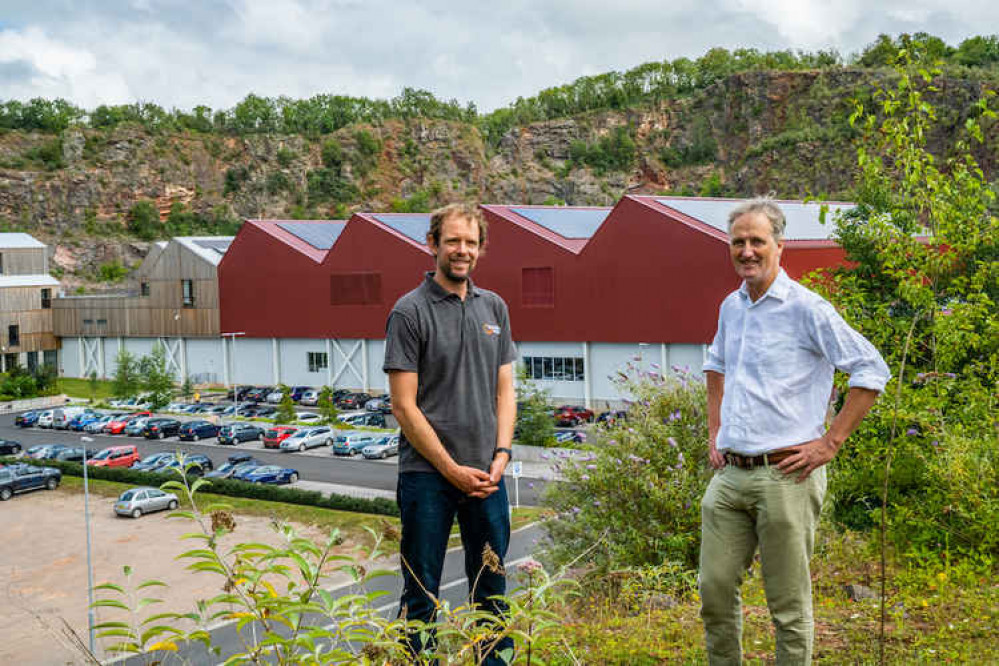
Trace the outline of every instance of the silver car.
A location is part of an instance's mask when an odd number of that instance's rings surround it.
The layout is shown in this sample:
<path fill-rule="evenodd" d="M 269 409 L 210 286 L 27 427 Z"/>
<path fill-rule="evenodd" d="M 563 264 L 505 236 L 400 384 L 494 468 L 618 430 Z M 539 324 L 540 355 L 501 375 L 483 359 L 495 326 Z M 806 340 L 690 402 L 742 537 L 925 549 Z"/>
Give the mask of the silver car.
<path fill-rule="evenodd" d="M 147 421 L 152 417 L 140 417 L 135 419 L 134 419 L 124 428 L 123 433 L 128 436 L 143 436 L 143 430 Z"/>
<path fill-rule="evenodd" d="M 139 519 L 143 514 L 162 510 L 173 510 L 177 508 L 179 503 L 176 495 L 151 487 L 135 487 L 124 492 L 115 503 L 114 510 L 117 515 L 128 516 Z"/>
<path fill-rule="evenodd" d="M 366 446 L 361 450 L 365 459 L 378 459 L 398 455 L 399 443 L 399 435 L 390 435 L 379 438 L 375 443 Z"/>
<path fill-rule="evenodd" d="M 303 451 L 308 448 L 313 448 L 328 445 L 332 442 L 333 436 L 330 427 L 320 427 L 302 428 L 284 440 L 280 444 L 280 449 L 287 451 Z"/>

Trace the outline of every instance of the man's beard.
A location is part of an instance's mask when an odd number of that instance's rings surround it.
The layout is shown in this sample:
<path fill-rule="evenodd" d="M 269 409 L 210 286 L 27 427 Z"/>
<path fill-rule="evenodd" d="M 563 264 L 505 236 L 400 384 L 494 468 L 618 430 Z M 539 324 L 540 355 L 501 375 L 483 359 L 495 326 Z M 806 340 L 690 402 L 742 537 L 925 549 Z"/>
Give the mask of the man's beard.
<path fill-rule="evenodd" d="M 440 269 L 447 279 L 453 282 L 459 283 L 466 282 L 469 278 L 468 273 L 461 275 L 456 275 L 451 271 L 449 263 L 447 265 L 440 267 Z"/>

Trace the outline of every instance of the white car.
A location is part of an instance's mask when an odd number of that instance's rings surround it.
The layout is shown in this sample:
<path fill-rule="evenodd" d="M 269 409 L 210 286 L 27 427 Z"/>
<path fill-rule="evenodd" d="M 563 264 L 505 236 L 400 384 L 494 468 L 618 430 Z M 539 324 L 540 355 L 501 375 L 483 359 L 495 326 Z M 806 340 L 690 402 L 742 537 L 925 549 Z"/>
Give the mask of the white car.
<path fill-rule="evenodd" d="M 306 422 L 311 421 L 318 421 L 321 417 L 321 415 L 314 412 L 300 411 L 295 413 L 295 416 L 294 420 Z"/>
<path fill-rule="evenodd" d="M 50 409 L 44 411 L 40 414 L 36 425 L 41 428 L 52 428 L 54 422 L 55 410 Z"/>
<path fill-rule="evenodd" d="M 333 434 L 330 428 L 325 426 L 318 427 L 302 428 L 282 441 L 279 446 L 281 450 L 288 451 L 304 451 L 305 449 L 318 447 L 328 445 L 332 442 Z"/>
<path fill-rule="evenodd" d="M 319 391 L 311 389 L 302 393 L 299 403 L 302 405 L 310 406 L 314 406 L 318 404 Z"/>
<path fill-rule="evenodd" d="M 274 404 L 280 403 L 283 397 L 284 393 L 282 390 L 275 390 L 267 394 L 265 401 L 269 403 Z"/>

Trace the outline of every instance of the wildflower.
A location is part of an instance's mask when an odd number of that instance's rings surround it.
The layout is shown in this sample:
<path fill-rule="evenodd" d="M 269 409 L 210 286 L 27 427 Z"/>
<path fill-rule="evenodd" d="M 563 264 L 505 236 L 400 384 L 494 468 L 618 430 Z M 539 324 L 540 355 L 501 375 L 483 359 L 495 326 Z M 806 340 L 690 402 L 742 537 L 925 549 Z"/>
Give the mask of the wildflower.
<path fill-rule="evenodd" d="M 533 482 L 529 482 L 528 484 L 528 488 L 532 489 L 534 488 L 534 484 Z"/>
<path fill-rule="evenodd" d="M 938 440 L 934 440 L 931 442 L 932 446 L 937 447 L 939 446 L 939 442 Z"/>
<path fill-rule="evenodd" d="M 583 474 L 581 477 L 581 480 L 586 481 L 588 481 L 590 478 L 591 477 L 587 474 Z"/>
<path fill-rule="evenodd" d="M 550 459 L 550 458 L 549 454 L 543 453 L 540 455 L 541 459 L 546 460 Z"/>
<path fill-rule="evenodd" d="M 594 499 L 593 504 L 595 507 L 599 507 L 601 506 L 601 502 L 599 500 L 595 500 Z"/>
<path fill-rule="evenodd" d="M 595 470 L 597 469 L 597 465 L 593 464 L 587 464 L 585 467 L 590 470 Z"/>
<path fill-rule="evenodd" d="M 484 545 L 482 553 L 482 562 L 485 569 L 497 574 L 505 574 L 505 572 L 501 561 L 499 557 L 488 543 Z"/>
<path fill-rule="evenodd" d="M 657 370 L 660 369 L 660 365 L 657 363 L 652 363 L 651 362 L 650 367 Z"/>
<path fill-rule="evenodd" d="M 684 456 L 682 452 L 681 452 L 679 453 L 678 454 L 678 468 L 682 467 L 684 460 Z"/>
<path fill-rule="evenodd" d="M 674 437 L 669 437 L 668 436 L 667 441 L 670 446 L 674 448 L 677 448 L 678 446 L 677 442 Z"/>
<path fill-rule="evenodd" d="M 542 569 L 542 565 L 537 561 L 533 559 L 528 559 L 520 564 L 519 568 L 521 572 L 531 574 Z"/>
<path fill-rule="evenodd" d="M 918 430 L 914 427 L 910 427 L 905 433 L 909 436 L 914 436 L 918 434 Z"/>

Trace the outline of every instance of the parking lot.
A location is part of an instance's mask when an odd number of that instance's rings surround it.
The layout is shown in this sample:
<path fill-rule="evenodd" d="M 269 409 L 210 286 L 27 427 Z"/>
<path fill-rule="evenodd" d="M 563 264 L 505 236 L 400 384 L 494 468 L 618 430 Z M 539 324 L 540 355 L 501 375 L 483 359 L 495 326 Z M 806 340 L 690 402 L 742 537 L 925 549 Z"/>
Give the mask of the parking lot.
<path fill-rule="evenodd" d="M 0 577 L 3 581 L 0 603 L 5 610 L 0 616 L 0 664 L 60 665 L 86 663 L 64 635 L 63 620 L 87 643 L 87 589 L 83 494 L 62 488 L 55 491 L 37 491 L 19 495 L 2 504 L 5 546 L 0 561 Z M 122 569 L 126 563 L 134 568 L 134 580 L 159 579 L 169 584 L 169 588 L 154 588 L 155 595 L 165 601 L 157 605 L 156 612 L 192 610 L 192 600 L 213 596 L 220 592 L 219 578 L 212 574 L 187 572 L 175 557 L 196 544 L 180 540 L 181 535 L 192 530 L 191 522 L 179 519 L 168 519 L 165 511 L 136 519 L 114 517 L 111 498 L 91 496 L 94 581 L 98 584 L 105 581 L 126 584 Z M 265 517 L 238 516 L 236 532 L 222 542 L 223 549 L 239 540 L 278 544 L 280 540 Z M 96 620 L 123 618 L 99 607 Z M 316 529 L 298 525 L 302 534 L 314 538 L 322 538 Z M 351 544 L 344 544 L 342 551 L 350 550 Z"/>

